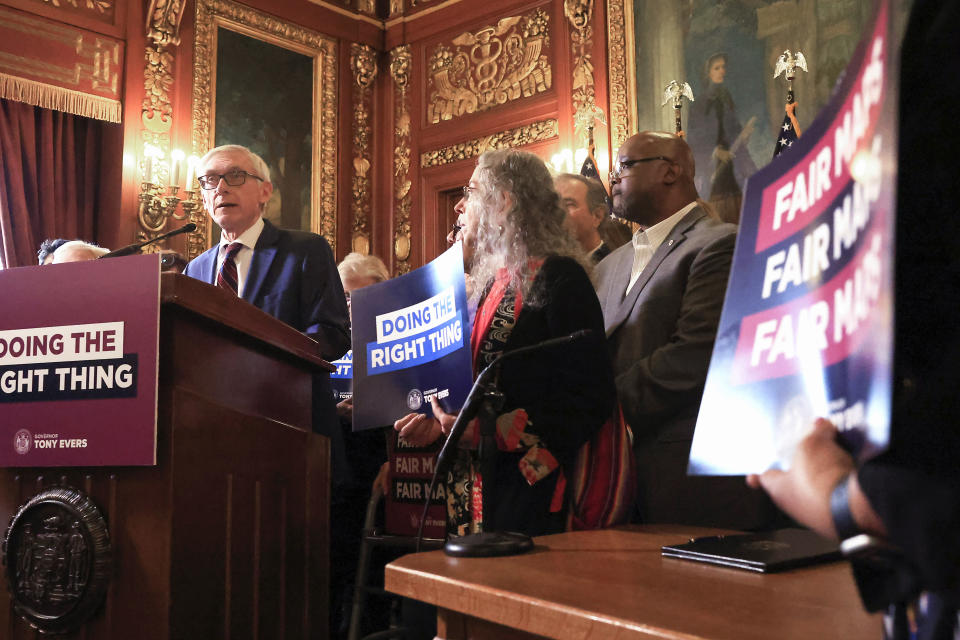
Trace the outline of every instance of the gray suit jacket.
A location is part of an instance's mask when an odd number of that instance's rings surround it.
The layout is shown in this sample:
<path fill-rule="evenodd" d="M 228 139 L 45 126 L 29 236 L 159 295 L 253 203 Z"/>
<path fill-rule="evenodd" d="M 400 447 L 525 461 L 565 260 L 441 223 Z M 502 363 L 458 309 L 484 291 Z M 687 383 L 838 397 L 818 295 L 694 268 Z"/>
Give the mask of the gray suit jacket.
<path fill-rule="evenodd" d="M 633 432 L 638 472 L 638 515 L 641 522 L 664 522 L 746 528 L 760 528 L 773 513 L 761 493 L 747 489 L 742 478 L 687 478 L 686 469 L 689 450 L 723 302 L 736 238 L 736 226 L 713 219 L 698 206 L 681 219 L 657 250 L 629 293 L 624 296 L 630 277 L 634 251 L 631 242 L 617 249 L 595 268 L 595 277 L 613 363 L 619 400 Z"/>

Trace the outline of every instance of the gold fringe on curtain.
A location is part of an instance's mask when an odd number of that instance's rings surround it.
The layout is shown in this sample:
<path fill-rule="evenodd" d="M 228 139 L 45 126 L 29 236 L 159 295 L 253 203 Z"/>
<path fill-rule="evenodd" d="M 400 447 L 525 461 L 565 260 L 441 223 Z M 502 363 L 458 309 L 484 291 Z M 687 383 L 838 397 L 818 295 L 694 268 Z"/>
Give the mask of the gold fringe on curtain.
<path fill-rule="evenodd" d="M 0 97 L 54 110 L 66 112 L 85 117 L 117 123 L 121 123 L 122 106 L 120 101 L 76 91 L 0 73 Z"/>

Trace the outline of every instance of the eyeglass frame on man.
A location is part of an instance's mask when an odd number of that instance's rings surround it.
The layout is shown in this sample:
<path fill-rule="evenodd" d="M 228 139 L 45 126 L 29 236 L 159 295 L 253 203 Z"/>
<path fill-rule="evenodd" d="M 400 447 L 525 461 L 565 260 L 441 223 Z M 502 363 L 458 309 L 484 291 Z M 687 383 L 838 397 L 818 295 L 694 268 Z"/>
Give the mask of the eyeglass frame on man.
<path fill-rule="evenodd" d="M 462 187 L 463 193 L 463 201 L 469 201 L 471 191 L 477 191 L 478 188 L 467 185 Z"/>
<path fill-rule="evenodd" d="M 234 169 L 222 174 L 210 174 L 196 177 L 202 190 L 212 190 L 217 188 L 221 180 L 224 180 L 228 186 L 235 187 L 241 186 L 245 183 L 248 176 L 256 179 L 262 182 L 264 179 L 252 173 L 238 169 Z M 239 182 L 234 183 L 227 177 L 231 175 L 233 180 L 240 176 Z"/>
<path fill-rule="evenodd" d="M 608 179 L 610 183 L 618 182 L 622 179 L 624 171 L 630 169 L 637 164 L 657 160 L 662 160 L 671 163 L 675 163 L 674 159 L 664 156 L 654 156 L 644 158 L 634 159 L 618 160 L 613 170 L 609 172 Z"/>

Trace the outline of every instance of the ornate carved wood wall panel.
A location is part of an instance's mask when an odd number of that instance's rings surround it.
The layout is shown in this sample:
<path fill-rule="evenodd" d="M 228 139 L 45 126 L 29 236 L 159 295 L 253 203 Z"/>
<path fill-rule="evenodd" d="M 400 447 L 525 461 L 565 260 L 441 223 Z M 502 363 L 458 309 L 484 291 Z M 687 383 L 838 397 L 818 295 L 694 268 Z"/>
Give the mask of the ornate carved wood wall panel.
<path fill-rule="evenodd" d="M 143 172 L 143 144 L 150 141 L 165 150 L 175 146 L 203 153 L 209 146 L 211 52 L 205 45 L 216 20 L 240 20 L 229 11 L 256 17 L 256 28 L 286 39 L 312 38 L 323 53 L 321 75 L 322 145 L 317 165 L 322 167 L 316 209 L 320 232 L 335 246 L 338 259 L 351 250 L 376 253 L 398 274 L 431 260 L 445 245 L 451 194 L 467 180 L 477 156 L 488 148 L 528 147 L 547 159 L 558 149 L 583 147 L 585 138 L 576 120 L 587 121 L 595 105 L 605 112 L 611 127 L 596 126 L 600 164 L 629 129 L 626 89 L 615 80 L 624 74 L 607 74 L 607 57 L 614 66 L 625 53 L 622 8 L 612 1 L 609 19 L 605 2 L 593 0 L 490 0 L 480 4 L 459 0 L 389 0 L 379 18 L 373 0 L 244 0 L 242 4 L 223 0 L 155 0 L 136 6 L 114 0 L 37 0 L 0 0 L 4 4 L 46 16 L 55 10 L 63 21 L 91 26 L 124 42 L 129 52 L 144 51 L 143 58 L 127 64 L 123 94 L 124 142 L 123 218 L 102 221 L 118 244 L 155 233 L 156 220 L 136 220 L 137 200 Z M 205 212 L 193 214 L 203 231 L 193 235 L 180 251 L 193 256 L 210 243 Z"/>
<path fill-rule="evenodd" d="M 598 77 L 596 69 L 606 67 L 604 8 L 589 0 L 494 1 L 480 5 L 453 0 L 434 2 L 392 1 L 386 41 L 394 52 L 401 46 L 408 46 L 413 64 L 403 90 L 392 81 L 394 149 L 390 150 L 393 169 L 393 266 L 396 273 L 421 265 L 445 248 L 444 238 L 449 228 L 451 194 L 466 182 L 479 155 L 488 149 L 525 147 L 547 159 L 558 149 L 585 147 L 585 132 L 575 126 L 575 113 L 585 122 L 599 111 L 606 114 L 606 77 Z M 598 155 L 609 153 L 608 131 L 604 125 L 597 125 Z M 406 259 L 399 259 L 408 245 L 411 253 Z"/>

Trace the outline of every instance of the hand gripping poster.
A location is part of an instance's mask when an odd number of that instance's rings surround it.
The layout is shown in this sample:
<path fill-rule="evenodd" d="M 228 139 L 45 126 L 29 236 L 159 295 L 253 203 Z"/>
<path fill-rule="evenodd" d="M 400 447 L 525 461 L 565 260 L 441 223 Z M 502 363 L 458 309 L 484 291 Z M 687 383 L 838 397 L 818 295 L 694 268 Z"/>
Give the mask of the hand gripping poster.
<path fill-rule="evenodd" d="M 748 181 L 731 274 L 691 451 L 688 473 L 695 475 L 734 475 L 788 467 L 798 441 L 809 432 L 816 417 L 828 417 L 838 428 L 844 443 L 859 460 L 877 454 L 889 440 L 893 341 L 893 263 L 896 166 L 896 47 L 891 45 L 889 3 L 880 2 L 872 27 L 868 28 L 830 102 L 798 141 Z"/>
<path fill-rule="evenodd" d="M 351 296 L 352 319 L 354 430 L 386 426 L 411 412 L 431 414 L 430 398 L 436 396 L 447 411 L 459 410 L 472 384 L 471 356 L 469 348 L 470 322 L 467 306 L 461 246 L 456 245 L 428 264 L 408 274 L 354 291 Z"/>

